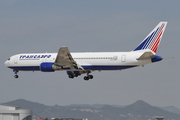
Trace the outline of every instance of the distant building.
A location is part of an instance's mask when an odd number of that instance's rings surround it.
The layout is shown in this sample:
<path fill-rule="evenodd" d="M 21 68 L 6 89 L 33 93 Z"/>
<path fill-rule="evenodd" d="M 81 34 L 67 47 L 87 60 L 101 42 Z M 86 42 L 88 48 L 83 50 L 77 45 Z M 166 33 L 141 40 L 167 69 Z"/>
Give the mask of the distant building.
<path fill-rule="evenodd" d="M 44 120 L 44 118 L 42 117 L 37 117 L 37 120 Z"/>
<path fill-rule="evenodd" d="M 68 118 L 62 118 L 59 120 L 89 120 L 87 118 L 85 119 L 80 119 Z"/>
<path fill-rule="evenodd" d="M 32 120 L 32 112 L 31 110 L 23 109 L 22 109 L 19 107 L 4 105 L 0 104 L 0 120 Z"/>
<path fill-rule="evenodd" d="M 59 120 L 89 120 L 87 118 L 83 119 L 79 119 L 71 118 L 59 118 Z M 57 118 L 51 118 L 51 120 L 55 120 Z"/>
<path fill-rule="evenodd" d="M 162 116 L 156 116 L 155 118 L 158 120 L 163 120 L 165 118 Z"/>

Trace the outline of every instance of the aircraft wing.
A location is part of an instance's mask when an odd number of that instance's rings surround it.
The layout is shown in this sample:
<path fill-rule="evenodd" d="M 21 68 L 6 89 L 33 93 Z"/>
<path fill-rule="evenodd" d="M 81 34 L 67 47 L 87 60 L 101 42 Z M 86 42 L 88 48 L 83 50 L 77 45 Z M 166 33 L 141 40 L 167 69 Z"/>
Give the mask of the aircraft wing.
<path fill-rule="evenodd" d="M 58 66 L 62 66 L 63 68 L 63 66 L 70 67 L 71 70 L 73 71 L 79 68 L 81 68 L 83 71 L 83 68 L 79 65 L 78 65 L 71 55 L 69 51 L 68 47 L 61 47 L 59 50 L 55 61 L 54 64 Z"/>
<path fill-rule="evenodd" d="M 67 66 L 76 65 L 76 63 L 72 57 L 69 51 L 68 47 L 61 47 L 59 50 L 54 64 L 60 66 Z"/>
<path fill-rule="evenodd" d="M 154 58 L 156 56 L 151 52 L 145 52 L 138 58 L 136 59 L 138 60 L 142 60 Z"/>

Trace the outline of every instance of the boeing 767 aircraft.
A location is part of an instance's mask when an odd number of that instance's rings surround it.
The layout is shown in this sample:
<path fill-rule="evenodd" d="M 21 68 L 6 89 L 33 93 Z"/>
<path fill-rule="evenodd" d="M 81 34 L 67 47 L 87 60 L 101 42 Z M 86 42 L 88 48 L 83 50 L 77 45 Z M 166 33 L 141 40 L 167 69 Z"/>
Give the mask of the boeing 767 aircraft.
<path fill-rule="evenodd" d="M 58 52 L 59 53 L 29 53 L 19 54 L 12 56 L 6 61 L 5 62 L 5 66 L 6 66 L 11 69 L 12 69 L 15 74 L 14 78 L 18 78 L 17 72 L 22 71 L 39 71 L 46 72 L 63 71 L 67 71 L 67 75 L 71 78 L 77 77 L 82 74 L 88 74 L 84 77 L 84 81 L 85 80 L 93 79 L 93 75 L 89 75 L 93 71 L 99 70 L 97 71 L 106 70 L 119 70 L 141 66 L 162 60 L 162 57 L 156 55 L 156 53 L 167 24 L 167 22 L 160 22 L 149 34 L 139 45 L 139 46 L 132 51 L 128 52 L 88 52 L 70 53 L 68 47 L 61 47 Z"/>

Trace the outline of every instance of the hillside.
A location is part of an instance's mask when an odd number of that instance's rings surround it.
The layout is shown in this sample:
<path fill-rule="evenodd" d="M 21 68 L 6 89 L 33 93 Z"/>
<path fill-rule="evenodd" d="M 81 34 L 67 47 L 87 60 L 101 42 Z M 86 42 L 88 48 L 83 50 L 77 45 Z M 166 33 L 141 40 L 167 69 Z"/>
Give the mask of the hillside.
<path fill-rule="evenodd" d="M 46 117 L 50 118 L 54 117 L 65 118 L 87 118 L 90 120 L 130 120 L 128 119 L 135 120 L 145 120 L 150 119 L 155 120 L 154 116 L 164 116 L 166 120 L 169 119 L 179 120 L 180 119 L 180 115 L 163 110 L 157 107 L 152 106 L 145 102 L 140 100 L 130 105 L 123 107 L 117 107 L 109 105 L 98 105 L 100 104 L 92 105 L 77 105 L 61 106 L 57 105 L 53 106 L 47 106 L 43 104 L 32 102 L 23 99 L 19 99 L 17 100 L 11 101 L 3 104 L 9 105 L 18 106 L 25 109 L 29 109 L 33 111 L 34 118 L 35 117 Z"/>

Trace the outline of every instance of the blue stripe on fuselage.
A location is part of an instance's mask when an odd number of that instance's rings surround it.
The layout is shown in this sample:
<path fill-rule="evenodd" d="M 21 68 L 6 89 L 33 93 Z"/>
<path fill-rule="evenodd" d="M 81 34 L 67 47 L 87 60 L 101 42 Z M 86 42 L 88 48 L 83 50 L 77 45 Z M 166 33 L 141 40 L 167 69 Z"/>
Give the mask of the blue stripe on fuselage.
<path fill-rule="evenodd" d="M 39 66 L 18 66 L 14 67 L 8 67 L 15 70 L 29 71 L 39 71 L 40 70 Z"/>
<path fill-rule="evenodd" d="M 93 66 L 87 65 L 89 66 L 81 66 L 86 70 L 118 70 L 125 69 L 129 68 L 136 67 L 136 65 L 132 66 L 105 66 L 101 65 Z M 38 66 L 18 66 L 14 67 L 10 66 L 12 67 L 8 67 L 15 70 L 24 71 L 39 71 L 40 69 L 40 67 Z M 66 68 L 63 70 L 68 70 L 71 68 Z"/>
<path fill-rule="evenodd" d="M 133 67 L 137 67 L 135 66 L 102 66 L 96 65 L 98 66 L 81 66 L 86 70 L 118 70 L 125 69 Z"/>

